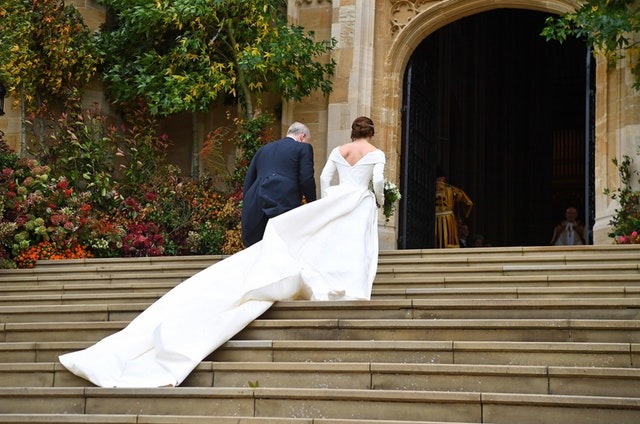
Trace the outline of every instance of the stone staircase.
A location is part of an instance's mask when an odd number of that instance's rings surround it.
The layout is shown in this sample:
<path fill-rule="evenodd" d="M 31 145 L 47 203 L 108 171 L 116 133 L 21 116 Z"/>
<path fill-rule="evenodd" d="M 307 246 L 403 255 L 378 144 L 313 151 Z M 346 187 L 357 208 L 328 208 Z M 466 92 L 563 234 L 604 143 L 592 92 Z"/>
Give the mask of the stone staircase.
<path fill-rule="evenodd" d="M 118 330 L 169 289 L 222 257 L 145 258 L 72 261 L 42 261 L 32 270 L 0 270 L 0 423 L 148 423 L 284 424 L 551 423 L 640 423 L 640 246 L 589 246 L 565 248 L 539 247 L 388 251 L 381 253 L 371 302 L 280 302 L 203 361 L 180 387 L 145 389 L 99 388 L 73 375 L 57 362 L 57 355 L 85 347 Z"/>

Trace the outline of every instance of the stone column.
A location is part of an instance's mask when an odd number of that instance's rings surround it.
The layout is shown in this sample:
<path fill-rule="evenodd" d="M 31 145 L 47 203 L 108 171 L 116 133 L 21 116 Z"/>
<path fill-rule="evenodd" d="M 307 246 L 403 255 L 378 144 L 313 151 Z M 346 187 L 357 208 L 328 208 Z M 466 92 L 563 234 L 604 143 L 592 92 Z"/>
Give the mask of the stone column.
<path fill-rule="evenodd" d="M 327 153 L 337 146 L 349 140 L 352 120 L 361 115 L 371 116 L 371 108 L 373 73 L 373 54 L 375 2 L 364 0 L 333 0 L 333 17 L 331 34 L 338 42 L 333 56 L 337 63 L 333 94 L 329 96 L 328 114 Z"/>
<path fill-rule="evenodd" d="M 595 154 L 595 222 L 593 230 L 594 244 L 610 244 L 614 240 L 607 235 L 611 229 L 610 222 L 619 206 L 618 202 L 605 195 L 602 191 L 607 188 L 613 191 L 620 187 L 620 179 L 617 168 L 612 161 L 616 159 L 621 162 L 625 154 L 633 159 L 632 169 L 640 172 L 640 93 L 632 87 L 635 79 L 631 72 L 629 60 L 625 59 L 618 62 L 615 69 L 610 69 L 603 57 L 598 57 L 596 72 L 596 112 L 595 135 L 596 139 Z M 632 181 L 635 189 L 640 189 L 637 176 L 632 176 Z"/>

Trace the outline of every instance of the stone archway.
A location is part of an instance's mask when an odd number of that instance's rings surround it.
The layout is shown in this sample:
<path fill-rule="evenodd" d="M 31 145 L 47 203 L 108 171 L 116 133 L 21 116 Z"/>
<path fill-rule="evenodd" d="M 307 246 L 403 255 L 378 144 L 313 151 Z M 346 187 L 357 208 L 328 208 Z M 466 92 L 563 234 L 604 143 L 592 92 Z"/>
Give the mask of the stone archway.
<path fill-rule="evenodd" d="M 430 34 L 448 24 L 467 16 L 494 9 L 504 8 L 525 9 L 559 14 L 572 10 L 577 3 L 572 1 L 558 1 L 540 2 L 529 0 L 512 0 L 508 1 L 480 0 L 465 2 L 444 1 L 436 2 L 400 0 L 396 1 L 391 0 L 391 7 L 389 11 L 392 36 L 389 45 L 388 53 L 384 59 L 382 77 L 376 78 L 380 83 L 380 93 L 374 97 L 382 99 L 378 109 L 374 107 L 374 114 L 381 121 L 384 140 L 388 140 L 385 148 L 391 160 L 389 168 L 395 178 L 399 177 L 400 142 L 402 133 L 401 113 L 404 71 L 411 56 L 418 45 Z M 603 110 L 621 101 L 608 97 L 608 105 L 599 100 L 599 111 L 596 111 L 600 129 L 596 128 L 597 139 L 596 144 L 596 224 L 593 238 L 596 243 L 607 243 L 606 228 L 614 206 L 600 195 L 607 182 L 615 182 L 615 171 L 608 163 L 621 149 L 608 147 L 605 138 L 618 134 L 602 123 L 602 117 L 607 115 Z M 613 83 L 612 78 L 619 84 L 624 75 L 624 68 L 621 76 L 608 73 L 600 60 L 598 64 L 597 92 L 601 93 L 605 87 Z"/>
<path fill-rule="evenodd" d="M 448 24 L 470 15 L 498 8 L 528 9 L 559 14 L 568 12 L 574 9 L 578 2 L 572 1 L 555 1 L 541 2 L 533 0 L 477 0 L 461 2 L 448 0 L 441 1 L 407 0 L 391 0 L 391 29 L 393 37 L 389 52 L 384 61 L 383 76 L 384 92 L 397 94 L 386 97 L 382 109 L 386 112 L 398 111 L 401 105 L 402 81 L 403 74 L 411 55 L 418 45 L 430 34 Z"/>
<path fill-rule="evenodd" d="M 585 105 L 587 84 L 585 62 L 587 52 L 586 43 L 571 39 L 562 44 L 546 42 L 539 34 L 549 13 L 522 9 L 494 9 L 459 19 L 430 34 L 416 49 L 406 70 L 403 99 L 401 169 L 400 185 L 404 195 L 398 217 L 398 246 L 404 248 L 431 247 L 434 242 L 433 230 L 426 225 L 436 220 L 432 217 L 436 166 L 440 167 L 451 184 L 461 188 L 473 199 L 475 206 L 465 220 L 473 236 L 480 233 L 493 246 L 546 246 L 551 238 L 551 230 L 561 218 L 568 205 L 576 205 L 582 220 L 585 210 L 591 210 L 592 202 L 585 206 L 586 181 L 584 170 L 586 114 Z M 588 137 L 590 152 L 592 137 Z"/>
<path fill-rule="evenodd" d="M 389 131 L 400 131 L 400 125 L 397 119 L 402 101 L 401 97 L 404 71 L 412 54 L 419 44 L 431 33 L 450 23 L 470 15 L 499 8 L 515 8 L 541 11 L 559 14 L 568 12 L 574 9 L 578 2 L 572 1 L 550 1 L 542 3 L 535 0 L 476 0 L 461 2 L 449 0 L 437 1 L 411 0 L 390 0 L 392 4 L 391 13 L 391 29 L 393 40 L 384 61 L 383 78 L 383 92 L 391 94 L 384 97 L 384 101 L 381 107 L 381 116 L 388 116 L 392 119 L 385 121 Z"/>

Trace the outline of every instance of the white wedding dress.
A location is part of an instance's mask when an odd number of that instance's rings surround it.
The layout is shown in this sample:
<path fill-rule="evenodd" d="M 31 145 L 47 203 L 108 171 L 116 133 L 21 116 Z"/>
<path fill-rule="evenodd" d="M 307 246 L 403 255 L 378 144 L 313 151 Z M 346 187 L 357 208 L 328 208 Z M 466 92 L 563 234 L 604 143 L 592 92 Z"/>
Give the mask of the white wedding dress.
<path fill-rule="evenodd" d="M 321 199 L 294 209 L 269 221 L 262 241 L 215 264 L 187 279 L 166 294 L 139 315 L 124 329 L 83 350 L 61 355 L 59 361 L 73 373 L 103 387 L 156 387 L 180 384 L 198 364 L 204 358 L 240 331 L 277 301 L 299 299 L 322 300 L 368 300 L 377 268 L 378 246 L 376 199 L 368 186 L 373 179 L 375 195 L 381 205 L 383 197 L 383 176 L 385 155 L 379 150 L 369 153 L 353 166 L 349 165 L 336 148 L 332 152 L 321 174 Z M 329 186 L 336 170 L 339 176 L 339 185 Z"/>

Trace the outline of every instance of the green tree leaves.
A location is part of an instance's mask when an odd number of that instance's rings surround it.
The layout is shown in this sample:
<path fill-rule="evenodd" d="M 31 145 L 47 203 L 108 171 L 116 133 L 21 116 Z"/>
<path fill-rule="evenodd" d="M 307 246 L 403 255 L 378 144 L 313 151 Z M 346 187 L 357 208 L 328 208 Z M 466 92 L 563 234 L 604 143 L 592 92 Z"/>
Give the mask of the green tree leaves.
<path fill-rule="evenodd" d="M 6 85 L 10 95 L 17 95 L 23 100 L 28 111 L 33 111 L 44 105 L 50 100 L 77 101 L 77 90 L 89 81 L 96 71 L 99 57 L 94 41 L 79 12 L 73 6 L 65 6 L 62 0 L 4 0 L 0 6 L 0 20 L 2 24 L 0 32 L 0 78 Z"/>
<path fill-rule="evenodd" d="M 606 57 L 610 66 L 614 66 L 619 60 L 626 57 L 630 59 L 632 72 L 635 76 L 634 88 L 640 91 L 640 44 L 636 35 L 640 32 L 640 5 L 633 0 L 585 0 L 580 7 L 573 12 L 565 14 L 557 18 L 547 18 L 542 34 L 547 40 L 556 40 L 562 43 L 567 37 L 572 36 L 586 40 L 588 44 L 593 46 Z"/>
<path fill-rule="evenodd" d="M 78 102 L 80 89 L 92 78 L 98 67 L 106 85 L 108 97 L 115 103 L 130 106 L 144 99 L 153 114 L 166 115 L 187 111 L 208 111 L 219 99 L 231 97 L 239 101 L 247 117 L 252 116 L 255 97 L 266 91 L 278 92 L 284 99 L 299 100 L 317 90 L 327 94 L 331 91 L 331 80 L 336 64 L 327 56 L 335 45 L 335 40 L 316 40 L 314 34 L 286 22 L 286 0 L 100 0 L 107 8 L 110 17 L 95 38 L 85 25 L 79 12 L 72 6 L 65 6 L 63 0 L 5 0 L 0 7 L 0 17 L 3 23 L 0 33 L 0 77 L 11 94 L 23 99 L 29 110 L 34 110 L 50 100 L 68 100 L 69 106 Z"/>
<path fill-rule="evenodd" d="M 126 104 L 141 98 L 145 99 L 154 114 L 167 115 L 185 111 L 207 111 L 218 99 L 230 96 L 239 100 L 247 116 L 252 116 L 254 96 L 269 90 L 280 93 L 284 99 L 299 100 L 318 89 L 327 94 L 332 90 L 329 77 L 333 75 L 335 63 L 331 60 L 320 61 L 335 45 L 335 40 L 315 40 L 314 34 L 287 24 L 282 0 L 177 0 L 172 2 L 160 0 L 137 0 L 133 2 L 118 0 L 103 0 L 115 17 L 113 27 L 105 28 L 100 37 L 100 44 L 104 53 L 103 77 L 113 102 Z"/>

